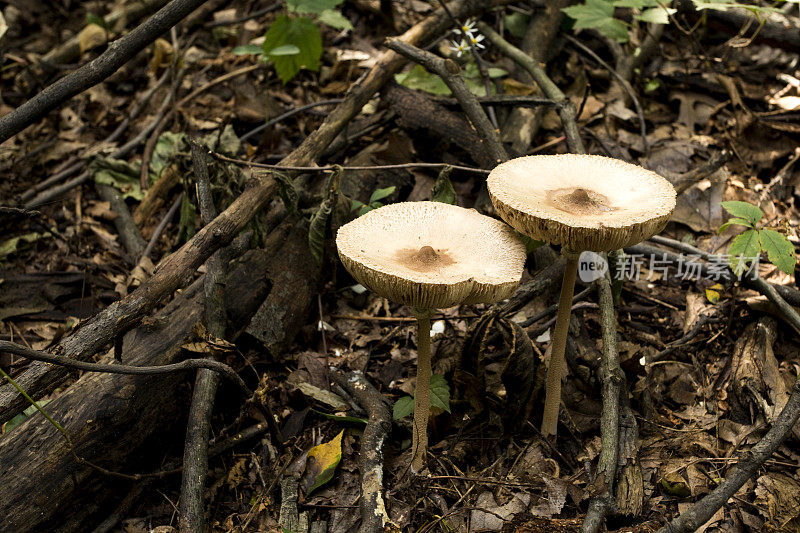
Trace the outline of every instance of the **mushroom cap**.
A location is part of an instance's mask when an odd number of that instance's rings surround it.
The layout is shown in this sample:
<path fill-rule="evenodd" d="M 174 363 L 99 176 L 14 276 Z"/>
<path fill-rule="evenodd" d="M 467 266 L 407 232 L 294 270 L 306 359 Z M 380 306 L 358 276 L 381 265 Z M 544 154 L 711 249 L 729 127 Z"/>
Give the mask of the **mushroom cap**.
<path fill-rule="evenodd" d="M 525 247 L 520 237 L 503 222 L 481 214 L 474 210 L 437 202 L 402 202 L 388 205 L 371 211 L 339 228 L 336 243 L 342 263 L 358 282 L 389 300 L 421 309 L 446 308 L 461 304 L 490 303 L 510 297 L 520 282 L 526 256 Z"/>
<path fill-rule="evenodd" d="M 609 251 L 638 243 L 663 230 L 676 205 L 676 191 L 670 182 L 650 170 L 611 158 L 592 155 L 563 154 L 520 157 L 501 164 L 492 170 L 487 180 L 488 189 L 495 208 L 501 217 L 520 232 L 535 239 L 563 246 L 574 251 Z"/>

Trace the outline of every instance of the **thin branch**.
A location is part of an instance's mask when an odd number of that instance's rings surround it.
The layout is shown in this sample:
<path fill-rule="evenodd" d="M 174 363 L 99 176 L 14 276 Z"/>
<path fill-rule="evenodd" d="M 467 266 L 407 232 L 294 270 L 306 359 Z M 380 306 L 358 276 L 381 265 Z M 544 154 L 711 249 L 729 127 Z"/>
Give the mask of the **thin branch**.
<path fill-rule="evenodd" d="M 228 365 L 215 361 L 204 359 L 186 359 L 178 363 L 156 366 L 142 367 L 120 364 L 111 364 L 91 363 L 28 348 L 9 341 L 0 340 L 0 352 L 9 353 L 32 360 L 44 362 L 72 369 L 93 372 L 133 375 L 150 375 L 163 374 L 201 368 L 212 370 L 224 376 L 236 385 L 246 398 L 252 396 L 252 392 L 239 375 Z"/>
<path fill-rule="evenodd" d="M 39 120 L 74 96 L 105 80 L 143 49 L 205 2 L 207 0 L 173 0 L 147 20 L 123 37 L 111 43 L 100 56 L 51 85 L 10 113 L 0 118 L 0 143 L 5 141 Z"/>
<path fill-rule="evenodd" d="M 382 165 L 362 166 L 344 166 L 336 165 L 314 166 L 292 166 L 276 165 L 246 161 L 241 159 L 232 158 L 219 153 L 210 151 L 209 154 L 216 159 L 221 161 L 239 165 L 272 170 L 278 170 L 304 172 L 332 172 L 338 169 L 345 171 L 365 171 L 382 170 L 424 168 L 441 169 L 445 167 L 450 167 L 456 170 L 485 174 L 489 174 L 489 170 L 472 167 L 442 163 L 433 163 L 423 162 Z"/>
<path fill-rule="evenodd" d="M 609 71 L 610 74 L 619 82 L 621 86 L 631 99 L 635 107 L 640 127 L 640 134 L 643 144 L 643 149 L 645 154 L 649 154 L 649 145 L 646 134 L 646 124 L 642 107 L 639 100 L 629 82 L 622 77 L 615 69 L 601 58 L 593 51 L 581 43 L 573 37 L 565 35 L 567 40 L 582 52 L 590 57 L 599 64 Z"/>

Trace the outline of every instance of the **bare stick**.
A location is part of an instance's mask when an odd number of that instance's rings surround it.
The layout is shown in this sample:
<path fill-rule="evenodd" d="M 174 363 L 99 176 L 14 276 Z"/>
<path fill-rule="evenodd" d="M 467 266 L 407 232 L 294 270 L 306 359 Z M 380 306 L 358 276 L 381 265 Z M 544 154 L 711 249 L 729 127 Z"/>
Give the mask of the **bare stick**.
<path fill-rule="evenodd" d="M 208 467 L 208 447 L 215 396 L 219 383 L 218 375 L 205 369 L 200 369 L 197 375 L 190 408 L 186 433 L 179 510 L 179 523 L 181 531 L 203 533 L 208 530 L 205 520 L 204 494 Z M 226 317 L 222 290 L 225 272 L 224 249 L 220 249 L 211 256 L 207 263 L 207 273 L 204 281 L 206 326 L 210 334 L 223 339 L 225 333 Z M 191 152 L 194 172 L 197 180 L 196 186 L 201 215 L 206 224 L 213 220 L 218 214 L 212 198 L 211 187 L 205 151 L 196 143 L 191 142 Z"/>
<path fill-rule="evenodd" d="M 111 43 L 102 55 L 51 85 L 10 113 L 0 118 L 0 142 L 3 142 L 40 119 L 72 97 L 103 81 L 143 49 L 205 2 L 207 0 L 174 0 L 125 36 Z"/>

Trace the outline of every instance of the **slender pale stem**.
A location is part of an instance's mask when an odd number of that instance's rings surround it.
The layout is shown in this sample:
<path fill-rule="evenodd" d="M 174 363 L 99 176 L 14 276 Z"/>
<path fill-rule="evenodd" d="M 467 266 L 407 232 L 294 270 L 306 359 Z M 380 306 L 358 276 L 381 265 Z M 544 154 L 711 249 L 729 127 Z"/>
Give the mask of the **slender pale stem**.
<path fill-rule="evenodd" d="M 418 352 L 417 373 L 414 397 L 415 401 L 412 448 L 413 452 L 412 470 L 415 474 L 421 472 L 425 465 L 428 439 L 427 430 L 430 411 L 430 390 L 431 368 L 430 338 L 431 318 L 433 310 L 425 309 L 417 309 L 414 313 L 418 322 L 418 332 L 417 336 Z"/>
<path fill-rule="evenodd" d="M 571 312 L 571 308 L 578 265 L 579 254 L 565 249 L 566 264 L 563 279 L 555 326 L 552 337 L 551 352 L 546 378 L 545 402 L 541 430 L 542 434 L 546 437 L 555 437 L 557 432 L 558 418 L 561 396 L 561 385 L 565 356 L 565 350 Z"/>

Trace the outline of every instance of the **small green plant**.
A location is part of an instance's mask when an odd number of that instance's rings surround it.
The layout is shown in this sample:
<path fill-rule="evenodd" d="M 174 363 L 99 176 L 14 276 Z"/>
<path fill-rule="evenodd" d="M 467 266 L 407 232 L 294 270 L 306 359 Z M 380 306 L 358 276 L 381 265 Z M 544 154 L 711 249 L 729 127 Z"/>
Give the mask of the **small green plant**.
<path fill-rule="evenodd" d="M 430 382 L 430 406 L 441 410 L 441 411 L 450 413 L 450 389 L 444 376 L 437 374 L 432 374 Z M 411 396 L 405 396 L 398 399 L 395 403 L 393 409 L 393 419 L 398 420 L 406 417 L 414 413 L 414 398 Z"/>
<path fill-rule="evenodd" d="M 732 225 L 738 225 L 750 228 L 733 239 L 729 248 L 729 256 L 730 266 L 736 275 L 741 275 L 749 264 L 758 259 L 762 252 L 766 252 L 769 260 L 782 271 L 788 274 L 792 275 L 797 260 L 793 244 L 781 233 L 773 229 L 765 228 L 761 222 L 764 215 L 760 208 L 750 203 L 739 201 L 727 201 L 720 205 L 734 217 L 720 227 L 720 233 Z"/>
<path fill-rule="evenodd" d="M 389 186 L 391 187 L 377 189 L 373 192 L 367 204 L 364 203 L 357 200 L 351 200 L 351 210 L 358 210 L 358 217 L 372 210 L 383 206 L 383 204 L 379 201 L 391 195 L 395 190 L 395 186 Z"/>
<path fill-rule="evenodd" d="M 670 16 L 675 13 L 677 9 L 670 7 L 671 1 L 653 0 L 587 0 L 583 3 L 562 9 L 566 14 L 575 21 L 574 29 L 595 29 L 604 35 L 621 43 L 629 42 L 630 38 L 629 30 L 635 25 L 615 16 L 618 8 L 632 10 L 632 18 L 634 22 L 639 22 L 661 24 L 668 24 Z M 751 11 L 760 19 L 766 14 L 775 10 L 773 8 L 744 4 L 726 0 L 711 1 L 707 0 L 693 0 L 694 5 L 697 10 L 712 10 L 723 11 L 733 8 L 745 8 Z"/>
<path fill-rule="evenodd" d="M 273 64 L 280 79 L 285 84 L 289 81 L 303 68 L 318 72 L 320 59 L 323 51 L 320 23 L 342 30 L 352 30 L 352 24 L 335 8 L 344 0 L 286 0 L 286 13 L 279 15 L 268 28 L 261 46 L 251 44 L 234 48 L 233 53 L 237 55 L 254 54 Z"/>

